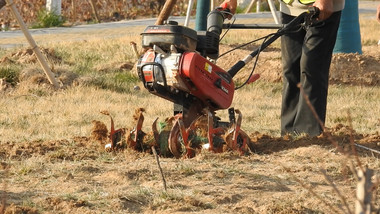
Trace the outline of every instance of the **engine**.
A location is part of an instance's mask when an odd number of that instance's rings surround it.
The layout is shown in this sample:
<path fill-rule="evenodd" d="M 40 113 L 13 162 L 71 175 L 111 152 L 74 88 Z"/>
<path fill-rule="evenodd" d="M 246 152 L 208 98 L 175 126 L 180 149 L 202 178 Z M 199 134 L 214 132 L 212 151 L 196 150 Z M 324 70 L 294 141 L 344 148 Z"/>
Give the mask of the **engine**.
<path fill-rule="evenodd" d="M 224 18 L 218 13 L 214 14 L 210 13 L 208 19 L 208 30 L 203 32 L 198 32 L 184 26 L 180 26 L 175 22 L 169 22 L 164 25 L 152 25 L 147 27 L 142 34 L 142 46 L 148 50 L 145 53 L 140 59 L 137 66 L 140 80 L 144 83 L 144 87 L 151 93 L 180 105 L 187 107 L 196 101 L 200 101 L 204 107 L 208 107 L 212 110 L 225 109 L 229 108 L 232 102 L 234 91 L 234 84 L 229 74 L 221 68 L 209 60 L 216 59 L 219 53 L 219 37 Z"/>

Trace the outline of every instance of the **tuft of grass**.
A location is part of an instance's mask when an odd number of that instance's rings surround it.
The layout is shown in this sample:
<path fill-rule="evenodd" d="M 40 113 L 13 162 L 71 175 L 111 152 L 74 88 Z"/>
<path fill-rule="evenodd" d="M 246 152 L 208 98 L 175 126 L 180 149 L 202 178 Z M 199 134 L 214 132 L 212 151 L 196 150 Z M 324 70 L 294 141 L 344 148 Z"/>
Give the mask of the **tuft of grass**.
<path fill-rule="evenodd" d="M 133 85 L 137 83 L 139 79 L 135 76 L 134 76 L 130 73 L 120 72 L 116 72 L 114 73 L 102 75 L 97 75 L 89 84 L 102 89 L 105 89 L 121 93 L 129 93 L 132 91 Z"/>
<path fill-rule="evenodd" d="M 14 86 L 16 85 L 19 79 L 18 78 L 20 71 L 18 67 L 14 66 L 3 66 L 5 67 L 0 67 L 0 78 L 5 78 L 6 82 L 7 82 Z"/>
<path fill-rule="evenodd" d="M 57 15 L 54 11 L 40 10 L 42 11 L 38 12 L 37 19 L 37 23 L 32 26 L 32 28 L 44 28 L 57 27 L 61 27 L 65 21 L 64 17 L 60 15 Z"/>

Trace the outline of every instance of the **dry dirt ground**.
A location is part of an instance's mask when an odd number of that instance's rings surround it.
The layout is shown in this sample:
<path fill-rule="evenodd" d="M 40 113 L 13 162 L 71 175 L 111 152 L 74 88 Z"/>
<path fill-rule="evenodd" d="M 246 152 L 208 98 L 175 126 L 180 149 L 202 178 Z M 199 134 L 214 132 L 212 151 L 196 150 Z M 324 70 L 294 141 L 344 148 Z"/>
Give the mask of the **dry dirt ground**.
<path fill-rule="evenodd" d="M 167 186 L 166 192 L 156 159 L 149 151 L 137 152 L 129 149 L 113 152 L 105 152 L 104 145 L 92 136 L 74 136 L 70 139 L 39 142 L 1 142 L 0 151 L 0 197 L 2 206 L 0 213 L 231 213 L 343 213 L 354 209 L 355 194 L 357 181 L 353 170 L 367 167 L 377 170 L 380 166 L 377 153 L 357 148 L 357 159 L 353 156 L 352 141 L 376 150 L 380 149 L 380 133 L 365 135 L 352 131 L 349 127 L 338 124 L 330 130 L 332 135 L 310 138 L 277 138 L 256 133 L 248 133 L 254 146 L 250 154 L 242 156 L 234 152 L 228 152 L 217 154 L 202 150 L 192 159 L 180 159 L 161 157 L 159 161 Z M 334 56 L 331 73 L 331 83 L 373 86 L 378 86 L 380 82 L 380 53 L 377 47 L 368 47 L 363 55 L 351 54 L 339 54 Z M 273 73 L 280 68 L 280 58 L 278 50 L 268 48 L 261 56 L 257 71 L 267 81 L 281 81 L 281 75 Z M 379 208 L 379 189 L 374 188 L 374 208 Z M 27 53 L 21 57 L 16 54 L 10 60 L 31 60 Z M 249 52 L 242 50 L 229 57 L 242 58 Z M 2 63 L 10 59 L 0 59 Z"/>

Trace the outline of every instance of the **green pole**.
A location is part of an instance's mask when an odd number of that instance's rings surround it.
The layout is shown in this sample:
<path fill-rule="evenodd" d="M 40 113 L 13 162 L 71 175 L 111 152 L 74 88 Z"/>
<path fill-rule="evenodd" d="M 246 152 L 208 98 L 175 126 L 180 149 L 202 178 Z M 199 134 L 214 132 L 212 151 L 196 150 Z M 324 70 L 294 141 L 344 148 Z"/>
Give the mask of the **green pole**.
<path fill-rule="evenodd" d="M 334 49 L 334 53 L 355 53 L 362 54 L 362 48 L 360 30 L 359 20 L 358 5 L 358 0 L 346 0 L 345 3 L 345 8 L 342 10 L 342 14 L 338 31 L 336 42 Z"/>
<path fill-rule="evenodd" d="M 207 16 L 210 10 L 210 0 L 197 0 L 196 15 L 195 31 L 206 31 L 207 25 Z"/>

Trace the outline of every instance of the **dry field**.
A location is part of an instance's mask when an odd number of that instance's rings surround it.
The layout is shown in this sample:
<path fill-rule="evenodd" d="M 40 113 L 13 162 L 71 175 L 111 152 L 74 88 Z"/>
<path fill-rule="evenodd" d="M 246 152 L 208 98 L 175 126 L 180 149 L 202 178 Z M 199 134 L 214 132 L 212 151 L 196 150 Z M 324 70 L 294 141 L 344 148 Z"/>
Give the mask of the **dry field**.
<path fill-rule="evenodd" d="M 159 159 L 168 188 L 165 192 L 156 158 L 149 152 L 137 152 L 128 149 L 110 153 L 104 150 L 104 143 L 94 139 L 94 120 L 103 123 L 110 129 L 109 118 L 99 112 L 107 109 L 114 118 L 116 128 L 132 128 L 135 109 L 145 108 L 145 119 L 143 130 L 149 134 L 152 121 L 158 116 L 161 122 L 172 114 L 172 104 L 148 93 L 144 90 L 132 90 L 136 84 L 142 87 L 133 74 L 135 59 L 128 44 L 132 41 L 140 42 L 139 32 L 144 28 L 121 29 L 118 33 L 128 35 L 111 39 L 103 38 L 103 33 L 87 35 L 64 35 L 72 40 L 53 43 L 54 35 L 36 36 L 37 42 L 43 44 L 44 52 L 63 87 L 58 90 L 52 90 L 33 55 L 24 47 L 0 51 L 1 72 L 16 73 L 17 77 L 8 74 L 7 84 L 3 78 L 0 103 L 0 199 L 3 206 L 0 213 L 322 213 L 353 213 L 357 181 L 352 169 L 367 167 L 373 169 L 378 176 L 380 164 L 378 153 L 351 146 L 356 143 L 375 150 L 380 149 L 380 51 L 377 45 L 379 24 L 374 20 L 366 18 L 361 24 L 363 54 L 335 54 L 332 66 L 326 126 L 332 135 L 332 139 L 327 136 L 311 138 L 304 136 L 281 138 L 279 134 L 279 115 L 281 95 L 280 55 L 277 42 L 261 54 L 256 72 L 261 73 L 262 79 L 237 91 L 232 105 L 243 112 L 243 128 L 249 135 L 254 145 L 252 152 L 244 156 L 231 152 L 217 154 L 202 150 L 193 159 L 177 159 L 163 156 Z M 230 32 L 221 48 L 222 52 L 254 37 L 265 35 L 267 31 L 258 32 Z M 235 60 L 245 56 L 253 46 L 234 52 L 217 63 L 227 69 Z M 380 209 L 379 188 L 373 188 L 373 209 Z M 249 66 L 238 77 L 238 83 L 249 70 Z M 226 112 L 219 112 L 222 119 Z M 86 36 L 85 41 L 77 39 Z"/>

